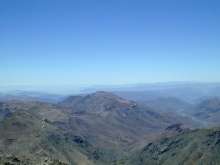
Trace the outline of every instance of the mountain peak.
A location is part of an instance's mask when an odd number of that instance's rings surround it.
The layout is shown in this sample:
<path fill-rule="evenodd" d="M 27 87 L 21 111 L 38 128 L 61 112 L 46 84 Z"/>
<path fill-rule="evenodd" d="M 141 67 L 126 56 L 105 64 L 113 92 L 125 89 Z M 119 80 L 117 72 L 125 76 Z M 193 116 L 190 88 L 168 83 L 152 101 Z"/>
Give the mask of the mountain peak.
<path fill-rule="evenodd" d="M 123 99 L 113 93 L 104 91 L 96 91 L 96 92 L 86 95 L 86 97 L 99 97 L 106 98 L 119 99 Z"/>
<path fill-rule="evenodd" d="M 97 95 L 101 95 L 99 96 L 104 95 L 112 95 L 117 96 L 113 94 L 113 93 L 105 91 L 97 91 L 91 94 Z"/>
<path fill-rule="evenodd" d="M 60 105 L 64 106 L 72 109 L 72 112 L 84 112 L 97 113 L 117 110 L 124 109 L 131 109 L 137 106 L 137 105 L 135 102 L 124 99 L 110 92 L 100 91 L 96 91 L 98 92 L 93 93 L 83 96 L 71 96 L 64 100 Z"/>

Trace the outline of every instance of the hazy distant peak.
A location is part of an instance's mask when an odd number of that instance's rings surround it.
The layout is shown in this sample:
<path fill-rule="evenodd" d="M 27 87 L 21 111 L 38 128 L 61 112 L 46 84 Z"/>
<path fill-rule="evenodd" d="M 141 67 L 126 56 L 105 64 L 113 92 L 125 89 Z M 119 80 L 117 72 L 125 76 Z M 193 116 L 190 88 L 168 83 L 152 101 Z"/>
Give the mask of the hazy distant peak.
<path fill-rule="evenodd" d="M 101 95 L 99 96 L 106 95 L 112 95 L 116 96 L 116 95 L 110 92 L 104 91 L 97 91 L 91 94 L 96 95 Z"/>

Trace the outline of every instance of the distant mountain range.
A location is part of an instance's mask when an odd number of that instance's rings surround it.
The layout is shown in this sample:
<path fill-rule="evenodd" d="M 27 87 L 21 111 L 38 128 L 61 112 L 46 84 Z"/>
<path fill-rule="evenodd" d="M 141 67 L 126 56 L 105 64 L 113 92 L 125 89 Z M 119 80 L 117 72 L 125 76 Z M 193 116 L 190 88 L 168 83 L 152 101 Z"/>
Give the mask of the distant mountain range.
<path fill-rule="evenodd" d="M 214 97 L 220 97 L 220 83 L 190 82 L 166 82 L 164 83 L 153 83 L 122 85 L 100 85 L 84 87 L 79 87 L 77 88 L 73 86 L 52 86 L 54 85 L 49 86 L 41 87 L 40 93 L 37 87 L 7 87 L 7 90 L 3 87 L 0 86 L 0 100 L 2 95 L 16 96 L 32 96 L 36 98 L 40 98 L 42 97 L 49 98 L 56 101 L 59 101 L 59 97 L 72 94 L 86 94 L 93 93 L 97 91 L 105 91 L 112 92 L 122 97 L 130 100 L 139 101 L 145 101 L 160 98 L 168 97 L 175 98 L 188 102 L 193 103 L 205 98 Z M 50 94 L 54 92 L 56 94 Z"/>
<path fill-rule="evenodd" d="M 63 99 L 64 99 L 65 96 L 64 95 L 52 94 L 41 92 L 27 91 L 19 90 L 15 90 L 17 91 L 12 91 L 8 92 L 0 93 L 0 101 L 18 100 L 25 101 L 29 100 L 29 101 L 33 100 L 34 101 L 39 101 L 46 102 L 55 103 Z"/>
<path fill-rule="evenodd" d="M 193 103 L 198 101 L 202 98 L 207 98 L 215 96 L 216 97 L 220 97 L 220 83 L 214 83 L 194 82 L 169 82 L 165 83 L 159 83 L 137 84 L 126 85 L 116 86 L 96 86 L 92 87 L 82 90 L 82 92 L 87 93 L 95 92 L 95 91 L 99 90 L 103 90 L 113 92 L 122 97 L 128 99 L 136 101 L 145 101 L 165 97 L 177 98 L 187 102 Z"/>

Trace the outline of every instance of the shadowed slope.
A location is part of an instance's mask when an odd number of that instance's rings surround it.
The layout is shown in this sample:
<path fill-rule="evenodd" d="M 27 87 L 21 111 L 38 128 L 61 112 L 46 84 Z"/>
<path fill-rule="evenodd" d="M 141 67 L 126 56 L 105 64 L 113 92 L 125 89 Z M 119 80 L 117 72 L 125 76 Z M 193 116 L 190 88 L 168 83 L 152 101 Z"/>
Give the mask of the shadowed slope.
<path fill-rule="evenodd" d="M 220 150 L 220 128 L 214 129 L 206 129 L 190 131 L 186 131 L 178 134 L 172 137 L 162 139 L 156 142 L 150 143 L 141 150 L 132 155 L 128 160 L 122 160 L 115 164 L 134 165 L 174 165 L 178 164 L 187 165 L 202 165 L 202 164 L 206 165 L 210 164 L 214 165 L 218 165 L 220 161 L 220 156 L 219 158 Z"/>

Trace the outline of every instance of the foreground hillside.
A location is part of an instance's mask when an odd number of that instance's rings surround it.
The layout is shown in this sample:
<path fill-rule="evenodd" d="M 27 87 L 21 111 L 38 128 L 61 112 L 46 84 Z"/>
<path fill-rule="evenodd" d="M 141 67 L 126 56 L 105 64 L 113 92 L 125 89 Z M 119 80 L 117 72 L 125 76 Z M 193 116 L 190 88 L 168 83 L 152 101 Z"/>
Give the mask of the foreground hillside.
<path fill-rule="evenodd" d="M 220 128 L 216 128 L 214 129 L 205 129 L 190 131 L 183 132 L 179 134 L 172 137 L 167 138 L 163 138 L 156 142 L 150 143 L 141 150 L 137 152 L 132 154 L 132 156 L 126 159 L 120 161 L 115 164 L 134 165 L 191 165 L 219 165 L 220 161 Z"/>
<path fill-rule="evenodd" d="M 71 164 L 94 164 L 88 159 L 87 155 L 89 151 L 85 150 L 90 147 L 89 146 L 85 149 L 80 145 L 84 145 L 81 138 L 70 134 L 65 134 L 65 132 L 57 127 L 53 122 L 64 120 L 66 119 L 66 116 L 53 106 L 37 102 L 27 102 L 23 103 L 19 102 L 12 102 L 8 103 L 2 103 L 0 108 L 2 112 L 7 110 L 7 115 L 4 116 L 0 122 L 0 134 L 1 132 L 0 141 L 0 164 L 31 164 L 35 165 L 39 164 L 69 164 L 71 161 Z"/>

